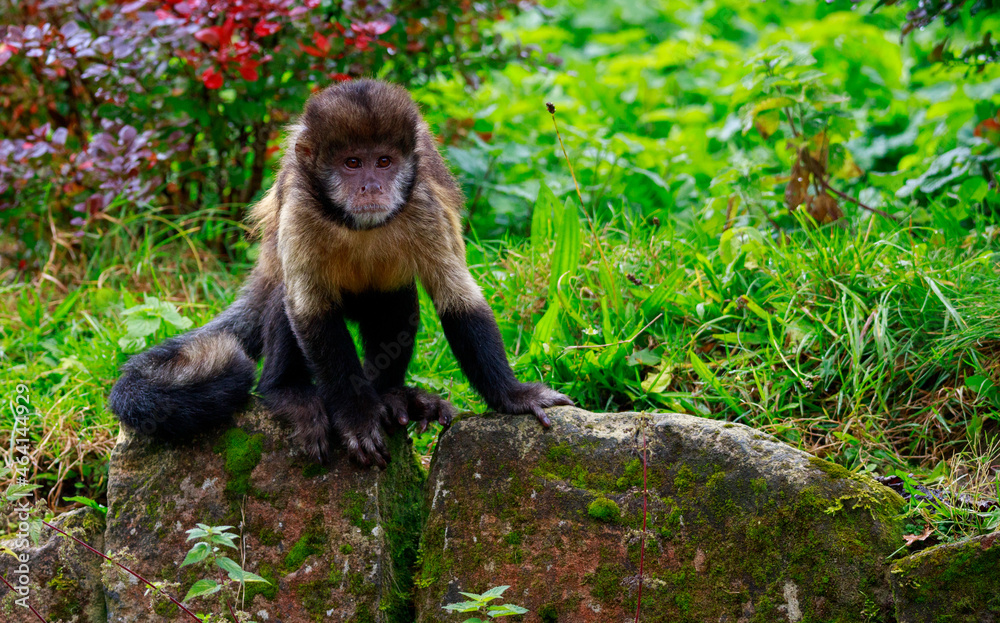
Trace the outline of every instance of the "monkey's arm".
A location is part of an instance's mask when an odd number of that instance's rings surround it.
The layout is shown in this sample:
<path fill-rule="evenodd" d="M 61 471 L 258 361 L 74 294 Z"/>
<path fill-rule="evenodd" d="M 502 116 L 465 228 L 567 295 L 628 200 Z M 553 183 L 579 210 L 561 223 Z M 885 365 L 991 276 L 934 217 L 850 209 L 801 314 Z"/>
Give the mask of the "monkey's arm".
<path fill-rule="evenodd" d="M 377 464 L 384 466 L 390 457 L 383 435 L 381 425 L 387 414 L 386 408 L 365 375 L 353 340 L 347 328 L 342 310 L 336 305 L 310 305 L 303 302 L 310 300 L 299 292 L 286 299 L 286 308 L 292 329 L 317 384 L 317 390 L 333 425 L 340 434 L 351 456 L 364 465 Z"/>
<path fill-rule="evenodd" d="M 520 383 L 515 377 L 508 362 L 502 338 L 493 313 L 462 261 L 453 263 L 444 274 L 429 272 L 423 281 L 434 301 L 447 339 L 463 371 L 473 386 L 494 411 L 513 414 L 532 413 L 547 428 L 551 423 L 542 409 L 553 406 L 574 404 L 568 397 L 539 383 Z"/>

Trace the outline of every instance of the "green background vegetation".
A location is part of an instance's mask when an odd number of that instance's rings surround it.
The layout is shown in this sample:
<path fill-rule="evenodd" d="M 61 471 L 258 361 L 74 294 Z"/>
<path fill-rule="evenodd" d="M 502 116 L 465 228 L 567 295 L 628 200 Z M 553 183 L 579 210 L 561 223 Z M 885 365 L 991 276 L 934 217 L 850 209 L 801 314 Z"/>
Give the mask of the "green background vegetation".
<path fill-rule="evenodd" d="M 655 2 L 563 0 L 499 24 L 501 33 L 559 58 L 538 66 L 515 63 L 484 73 L 478 90 L 445 75 L 414 90 L 468 196 L 468 260 L 500 322 L 514 369 L 522 380 L 543 380 L 592 411 L 668 410 L 745 423 L 854 470 L 906 476 L 957 495 L 996 499 L 1000 332 L 995 173 L 999 155 L 992 123 L 1000 104 L 1000 71 L 986 55 L 950 61 L 997 24 L 993 15 L 959 13 L 952 25 L 940 20 L 901 38 L 906 8 L 844 2 Z M 106 211 L 111 216 L 70 246 L 56 246 L 48 279 L 4 269 L 0 297 L 0 394 L 11 397 L 18 382 L 31 387 L 35 481 L 45 486 L 51 505 L 76 494 L 101 499 L 118 424 L 104 406 L 107 394 L 127 354 L 213 317 L 234 299 L 257 248 L 228 208 L 207 205 L 187 214 L 121 202 Z M 424 318 L 410 380 L 449 398 L 461 409 L 483 410 L 458 368 L 423 293 Z M 935 528 L 942 537 L 996 528 L 1000 512 L 935 513 Z M 803 196 L 827 196 L 826 204 L 788 205 L 788 187 L 811 161 Z M 424 454 L 434 447 L 434 430 L 416 441 Z M 561 148 L 546 102 L 553 102 L 566 156 Z M 913 528 L 921 529 L 926 511 L 913 507 Z M 12 412 L 2 411 L 0 430 L 11 430 Z M 28 211 L 44 216 L 44 198 Z"/>

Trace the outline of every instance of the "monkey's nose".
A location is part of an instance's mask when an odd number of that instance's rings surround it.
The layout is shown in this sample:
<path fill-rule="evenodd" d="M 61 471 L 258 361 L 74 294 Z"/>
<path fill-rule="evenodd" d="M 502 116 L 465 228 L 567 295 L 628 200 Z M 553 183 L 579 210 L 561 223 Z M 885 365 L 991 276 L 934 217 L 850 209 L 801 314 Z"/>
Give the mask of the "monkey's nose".
<path fill-rule="evenodd" d="M 360 189 L 362 193 L 368 192 L 370 190 L 373 192 L 381 192 L 381 185 L 377 183 L 362 185 Z"/>

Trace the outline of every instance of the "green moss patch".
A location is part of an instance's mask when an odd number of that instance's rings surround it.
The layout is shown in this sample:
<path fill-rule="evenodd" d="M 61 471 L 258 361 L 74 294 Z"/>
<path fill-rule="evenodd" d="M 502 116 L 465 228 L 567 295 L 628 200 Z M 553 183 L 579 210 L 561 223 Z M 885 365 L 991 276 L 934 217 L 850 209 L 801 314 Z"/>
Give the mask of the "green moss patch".
<path fill-rule="evenodd" d="M 613 500 L 603 497 L 598 497 L 588 505 L 588 515 L 593 518 L 606 523 L 618 523 L 621 519 L 621 510 L 618 504 Z"/>
<path fill-rule="evenodd" d="M 228 478 L 225 490 L 228 495 L 237 498 L 247 495 L 250 491 L 250 474 L 260 461 L 263 453 L 263 442 L 264 436 L 260 434 L 249 435 L 240 428 L 232 428 L 223 433 L 214 451 L 223 454 L 225 461 L 225 468 Z"/>

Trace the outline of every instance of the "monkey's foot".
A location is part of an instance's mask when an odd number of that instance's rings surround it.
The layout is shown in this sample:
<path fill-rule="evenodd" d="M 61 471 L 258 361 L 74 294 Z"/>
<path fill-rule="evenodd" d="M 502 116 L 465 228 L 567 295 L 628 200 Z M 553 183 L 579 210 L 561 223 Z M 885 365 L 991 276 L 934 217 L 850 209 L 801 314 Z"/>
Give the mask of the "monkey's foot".
<path fill-rule="evenodd" d="M 390 423 L 397 423 L 403 427 L 411 421 L 418 422 L 418 432 L 423 433 L 432 421 L 436 421 L 445 427 L 449 426 L 455 414 L 455 409 L 450 403 L 439 396 L 416 388 L 405 386 L 400 386 L 385 392 L 380 396 L 388 408 Z"/>
<path fill-rule="evenodd" d="M 369 404 L 357 404 L 348 409 L 341 409 L 333 419 L 334 424 L 351 458 L 363 466 L 378 465 L 384 468 L 388 463 L 390 456 L 381 423 L 387 418 L 388 408 L 380 401 L 374 401 Z"/>
<path fill-rule="evenodd" d="M 319 462 L 325 461 L 329 454 L 330 421 L 322 402 L 315 391 L 304 391 L 298 390 L 282 390 L 264 395 L 264 403 L 275 416 L 291 423 L 295 429 L 294 436 L 311 458 Z"/>
<path fill-rule="evenodd" d="M 504 413 L 517 414 L 534 414 L 540 423 L 546 428 L 551 427 L 551 421 L 542 409 L 559 405 L 570 406 L 574 404 L 570 398 L 540 383 L 520 383 L 506 398 L 503 404 L 499 405 L 496 410 Z"/>

